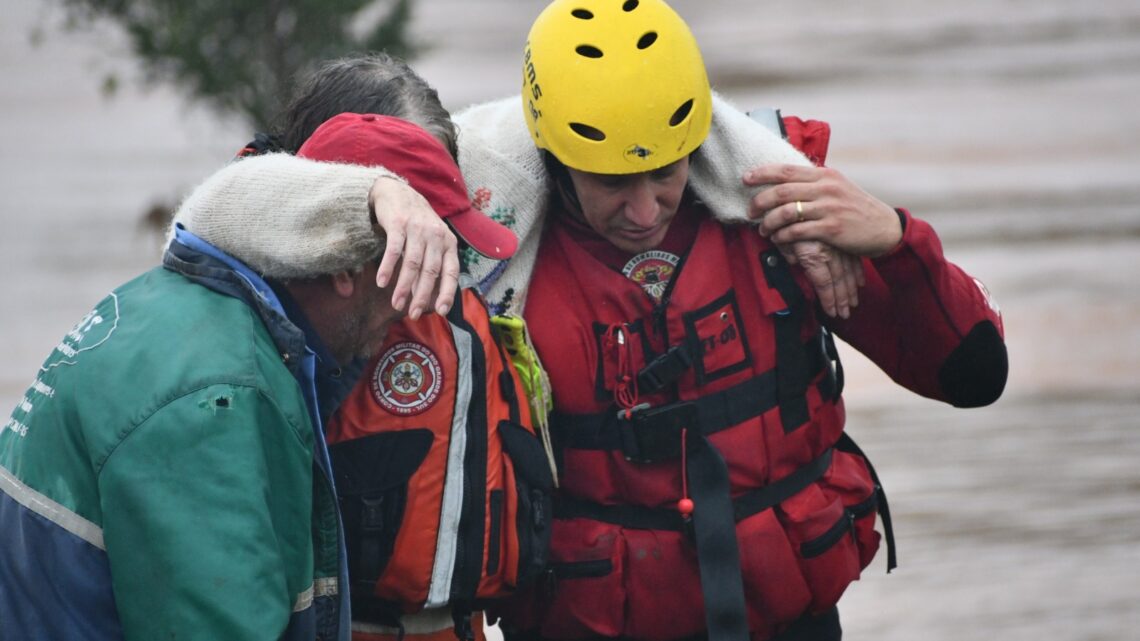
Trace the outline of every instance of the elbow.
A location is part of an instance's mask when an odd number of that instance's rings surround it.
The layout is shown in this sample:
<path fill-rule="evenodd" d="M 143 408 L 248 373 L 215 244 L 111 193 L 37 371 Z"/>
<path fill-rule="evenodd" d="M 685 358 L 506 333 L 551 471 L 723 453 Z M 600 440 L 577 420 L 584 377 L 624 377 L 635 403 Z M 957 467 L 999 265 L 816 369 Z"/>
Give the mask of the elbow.
<path fill-rule="evenodd" d="M 945 400 L 956 407 L 969 408 L 986 406 L 996 401 L 1004 391 L 1008 376 L 1008 354 L 1002 335 L 991 321 L 983 321 L 976 325 L 944 362 L 938 373 L 939 383 Z"/>

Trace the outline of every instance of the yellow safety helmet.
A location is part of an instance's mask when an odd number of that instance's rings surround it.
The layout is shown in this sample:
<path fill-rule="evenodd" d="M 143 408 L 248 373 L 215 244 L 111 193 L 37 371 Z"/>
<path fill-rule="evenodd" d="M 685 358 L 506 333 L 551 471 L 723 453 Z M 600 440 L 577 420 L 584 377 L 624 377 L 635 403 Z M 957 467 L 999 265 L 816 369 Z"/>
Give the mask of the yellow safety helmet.
<path fill-rule="evenodd" d="M 662 0 L 555 0 L 541 13 L 532 26 L 524 53 L 522 97 L 525 118 L 536 147 L 550 151 L 564 165 L 583 171 L 606 174 L 628 174 L 655 170 L 687 156 L 703 142 L 709 131 L 712 107 L 711 92 L 700 50 L 687 24 Z"/>

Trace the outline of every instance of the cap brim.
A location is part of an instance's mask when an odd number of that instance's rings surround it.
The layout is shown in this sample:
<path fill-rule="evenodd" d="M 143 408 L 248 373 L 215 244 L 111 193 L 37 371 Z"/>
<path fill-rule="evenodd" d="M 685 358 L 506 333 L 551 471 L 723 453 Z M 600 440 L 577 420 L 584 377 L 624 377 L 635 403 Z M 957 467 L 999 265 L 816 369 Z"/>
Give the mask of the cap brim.
<path fill-rule="evenodd" d="M 446 221 L 458 235 L 473 249 L 485 257 L 497 260 L 504 260 L 513 256 L 518 247 L 518 239 L 510 229 L 498 223 L 472 207 L 447 217 Z"/>

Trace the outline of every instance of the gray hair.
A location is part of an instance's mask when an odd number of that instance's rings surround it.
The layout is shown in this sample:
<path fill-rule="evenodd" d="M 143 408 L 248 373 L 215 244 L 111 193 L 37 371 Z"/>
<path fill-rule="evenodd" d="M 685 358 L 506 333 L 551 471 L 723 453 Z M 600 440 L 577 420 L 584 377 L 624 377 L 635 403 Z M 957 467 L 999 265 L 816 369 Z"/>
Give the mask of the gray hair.
<path fill-rule="evenodd" d="M 321 123 L 341 113 L 373 113 L 401 118 L 417 124 L 443 143 L 454 159 L 458 153 L 456 128 L 439 99 L 437 91 L 411 69 L 403 60 L 382 52 L 357 55 L 327 61 L 318 66 L 301 84 L 293 99 L 278 119 L 281 144 L 288 153 L 295 153 Z"/>

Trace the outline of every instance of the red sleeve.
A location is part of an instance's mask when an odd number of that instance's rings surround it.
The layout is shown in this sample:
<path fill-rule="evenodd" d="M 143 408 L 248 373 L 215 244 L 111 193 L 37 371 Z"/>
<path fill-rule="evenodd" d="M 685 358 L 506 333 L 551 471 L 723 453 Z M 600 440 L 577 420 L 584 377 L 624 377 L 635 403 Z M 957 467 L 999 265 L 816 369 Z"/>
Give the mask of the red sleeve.
<path fill-rule="evenodd" d="M 885 256 L 863 261 L 868 283 L 860 292 L 859 303 L 848 320 L 829 321 L 836 334 L 870 358 L 896 382 L 920 394 L 964 408 L 992 404 L 1003 391 L 1009 369 L 1001 313 L 982 283 L 945 259 L 940 242 L 932 227 L 902 210 L 906 220 L 901 245 Z"/>

